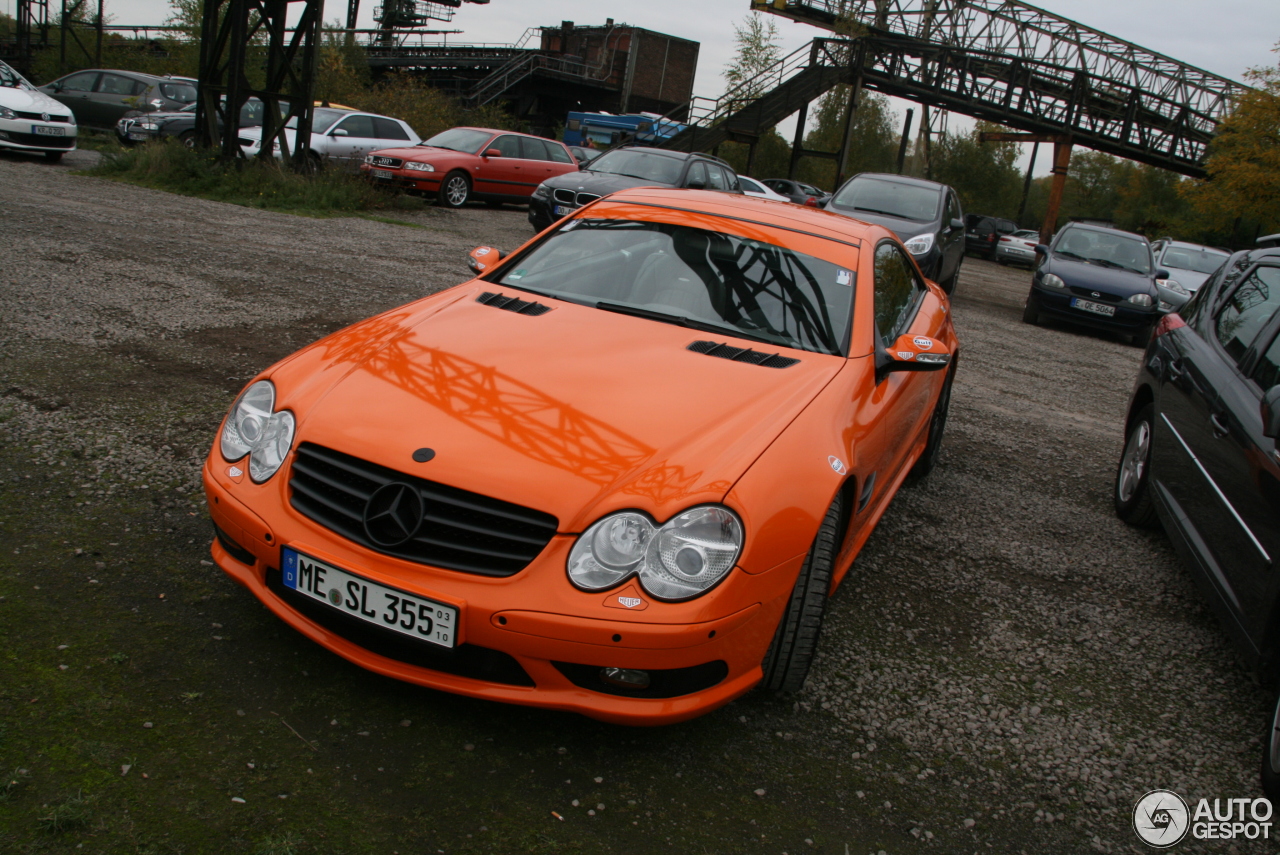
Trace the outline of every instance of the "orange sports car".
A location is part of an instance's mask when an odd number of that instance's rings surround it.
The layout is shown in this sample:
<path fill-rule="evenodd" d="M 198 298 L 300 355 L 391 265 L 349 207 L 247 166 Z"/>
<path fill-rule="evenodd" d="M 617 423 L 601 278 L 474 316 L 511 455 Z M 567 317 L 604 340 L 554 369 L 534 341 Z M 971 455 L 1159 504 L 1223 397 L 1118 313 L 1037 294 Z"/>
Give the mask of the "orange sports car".
<path fill-rule="evenodd" d="M 221 568 L 305 636 L 369 670 L 421 685 L 475 697 L 567 710 L 623 724 L 663 724 L 691 718 L 729 702 L 759 684 L 784 692 L 802 686 L 817 644 L 825 604 L 905 478 L 927 474 L 938 458 L 958 350 L 945 293 L 923 277 L 894 234 L 880 226 L 786 203 L 694 190 L 641 188 L 613 194 L 579 209 L 507 256 L 486 246 L 470 253 L 476 278 L 323 338 L 265 371 L 240 393 L 202 470 L 216 535 L 211 553 Z"/>

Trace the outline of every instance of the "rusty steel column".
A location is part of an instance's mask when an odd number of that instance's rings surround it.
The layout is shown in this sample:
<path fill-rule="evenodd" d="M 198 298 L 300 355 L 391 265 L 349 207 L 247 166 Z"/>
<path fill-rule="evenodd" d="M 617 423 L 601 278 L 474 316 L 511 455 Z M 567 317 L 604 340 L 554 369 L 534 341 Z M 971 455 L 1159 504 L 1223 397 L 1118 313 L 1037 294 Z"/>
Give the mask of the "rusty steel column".
<path fill-rule="evenodd" d="M 1055 230 L 1069 168 L 1072 146 L 1071 137 L 1065 137 L 1054 141 L 1054 165 L 1052 169 L 1053 180 L 1051 185 L 1045 219 L 1041 227 L 1040 234 L 1041 243 L 1048 244 Z"/>

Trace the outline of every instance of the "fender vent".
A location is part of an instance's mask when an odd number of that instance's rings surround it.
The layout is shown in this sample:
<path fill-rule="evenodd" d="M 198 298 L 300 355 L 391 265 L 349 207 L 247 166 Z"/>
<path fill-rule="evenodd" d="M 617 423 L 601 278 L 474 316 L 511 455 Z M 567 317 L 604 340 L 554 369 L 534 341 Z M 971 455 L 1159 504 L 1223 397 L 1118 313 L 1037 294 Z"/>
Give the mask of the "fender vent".
<path fill-rule="evenodd" d="M 693 341 L 686 349 L 691 351 L 734 361 L 748 363 L 773 368 L 785 368 L 798 363 L 798 359 L 757 351 L 747 348 L 740 348 L 712 341 Z"/>
<path fill-rule="evenodd" d="M 485 292 L 478 296 L 476 301 L 480 303 L 516 313 L 533 316 L 538 316 L 550 311 L 551 307 L 540 303 L 524 300 L 494 292 Z"/>

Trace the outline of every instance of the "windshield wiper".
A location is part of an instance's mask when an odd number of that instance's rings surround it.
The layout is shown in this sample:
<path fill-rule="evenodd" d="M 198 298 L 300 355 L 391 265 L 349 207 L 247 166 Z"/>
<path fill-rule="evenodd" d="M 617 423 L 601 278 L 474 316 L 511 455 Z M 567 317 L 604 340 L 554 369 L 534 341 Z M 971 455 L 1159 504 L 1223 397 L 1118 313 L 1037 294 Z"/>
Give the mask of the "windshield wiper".
<path fill-rule="evenodd" d="M 881 214 L 898 218 L 911 219 L 897 212 L 879 209 L 856 206 L 852 210 L 862 211 Z"/>
<path fill-rule="evenodd" d="M 1070 251 L 1060 249 L 1053 252 L 1056 254 L 1061 255 L 1082 260 L 1083 261 L 1090 261 L 1086 257 Z"/>
<path fill-rule="evenodd" d="M 671 314 L 655 310 L 602 301 L 594 303 L 596 308 L 621 314 L 644 318 L 707 332 L 718 332 L 737 337 L 775 345 L 790 346 L 786 343 L 757 334 L 751 333 L 730 325 L 721 325 L 700 321 L 686 316 Z"/>

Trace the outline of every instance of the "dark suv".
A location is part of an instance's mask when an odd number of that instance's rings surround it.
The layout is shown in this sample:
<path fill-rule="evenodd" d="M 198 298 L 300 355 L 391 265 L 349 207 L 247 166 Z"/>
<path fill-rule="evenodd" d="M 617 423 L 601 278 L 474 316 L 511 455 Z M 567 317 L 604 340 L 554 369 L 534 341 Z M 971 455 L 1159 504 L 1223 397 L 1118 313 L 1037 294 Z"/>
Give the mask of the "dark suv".
<path fill-rule="evenodd" d="M 640 146 L 624 146 L 609 151 L 588 163 L 579 171 L 556 176 L 541 183 L 530 198 L 528 220 L 539 232 L 578 207 L 615 191 L 640 186 L 680 187 L 713 190 L 742 194 L 735 171 L 724 160 L 705 154 L 676 152 Z"/>
<path fill-rule="evenodd" d="M 936 282 L 948 293 L 954 292 L 965 250 L 963 213 L 956 193 L 951 187 L 932 181 L 891 174 L 861 173 L 843 184 L 821 207 L 863 221 L 883 225 L 895 233 L 912 255 L 924 276 Z"/>
<path fill-rule="evenodd" d="M 994 261 L 1000 236 L 1011 234 L 1019 229 L 1017 224 L 1010 220 L 986 215 L 971 214 L 966 217 L 965 236 L 966 251 Z"/>
<path fill-rule="evenodd" d="M 1117 515 L 1134 526 L 1162 526 L 1251 667 L 1270 680 L 1280 671 L 1280 586 L 1276 584 L 1276 563 L 1280 558 L 1280 370 L 1280 247 L 1236 253 L 1210 276 L 1181 311 L 1163 316 L 1150 340 L 1130 399 L 1125 426 L 1126 441 L 1115 480 L 1114 502 Z M 1263 748 L 1262 784 L 1273 803 L 1280 797 L 1280 703 L 1273 710 Z"/>

